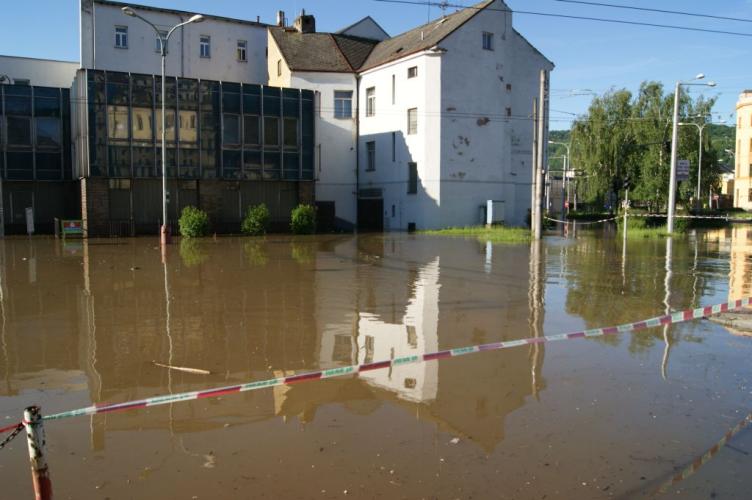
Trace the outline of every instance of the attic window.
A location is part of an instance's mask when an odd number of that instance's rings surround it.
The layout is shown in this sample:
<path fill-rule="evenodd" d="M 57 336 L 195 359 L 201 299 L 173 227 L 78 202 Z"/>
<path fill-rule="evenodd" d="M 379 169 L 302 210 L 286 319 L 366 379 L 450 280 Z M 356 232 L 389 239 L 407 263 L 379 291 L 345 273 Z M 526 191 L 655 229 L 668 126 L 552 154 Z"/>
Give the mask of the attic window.
<path fill-rule="evenodd" d="M 398 48 L 396 51 L 395 49 L 395 53 L 398 53 L 402 51 L 403 49 L 403 47 Z"/>

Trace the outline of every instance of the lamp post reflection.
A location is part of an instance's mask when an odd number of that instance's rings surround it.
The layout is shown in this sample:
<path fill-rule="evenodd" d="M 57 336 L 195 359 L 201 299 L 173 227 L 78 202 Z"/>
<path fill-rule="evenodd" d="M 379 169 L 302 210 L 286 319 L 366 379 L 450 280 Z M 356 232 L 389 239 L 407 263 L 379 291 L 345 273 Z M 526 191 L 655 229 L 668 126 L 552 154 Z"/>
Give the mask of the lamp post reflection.
<path fill-rule="evenodd" d="M 664 282 L 665 294 L 664 298 L 665 314 L 671 314 L 671 309 L 670 303 L 671 299 L 671 291 L 670 287 L 672 274 L 672 259 L 673 237 L 669 235 L 666 239 L 665 272 L 665 277 Z M 661 373 L 663 380 L 667 379 L 667 371 L 672 339 L 669 334 L 670 326 L 665 324 L 663 328 L 664 350 L 661 365 Z"/>

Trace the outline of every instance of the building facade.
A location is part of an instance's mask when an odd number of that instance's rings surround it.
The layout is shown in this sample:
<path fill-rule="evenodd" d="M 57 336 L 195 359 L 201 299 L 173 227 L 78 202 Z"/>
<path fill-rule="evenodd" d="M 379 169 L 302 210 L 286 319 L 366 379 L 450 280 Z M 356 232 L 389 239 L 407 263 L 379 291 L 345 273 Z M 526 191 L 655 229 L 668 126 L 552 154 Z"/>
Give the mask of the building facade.
<path fill-rule="evenodd" d="M 733 185 L 734 193 L 734 206 L 748 210 L 752 210 L 752 90 L 745 90 L 740 96 L 736 106 L 737 118 L 735 160 L 735 177 Z"/>
<path fill-rule="evenodd" d="M 79 66 L 78 62 L 38 59 L 23 57 L 0 55 L 0 84 L 6 84 L 27 85 L 47 87 L 70 88 Z"/>
<path fill-rule="evenodd" d="M 414 230 L 481 223 L 486 200 L 493 200 L 504 213 L 499 219 L 510 225 L 523 225 L 530 206 L 533 127 L 529 112 L 538 93 L 540 71 L 551 71 L 554 66 L 513 28 L 511 10 L 500 0 L 488 0 L 391 38 L 381 36 L 380 29 L 369 17 L 336 34 L 315 32 L 315 22 L 302 15 L 291 28 L 269 28 L 269 80 L 276 85 L 296 85 L 317 90 L 319 130 L 330 129 L 341 141 L 317 141 L 318 201 L 334 197 L 337 219 L 356 223 L 361 229 Z M 356 206 L 344 203 L 347 192 L 355 192 Z"/>
<path fill-rule="evenodd" d="M 181 27 L 170 36 L 166 64 L 168 74 L 186 78 L 221 80 L 245 83 L 267 84 L 266 57 L 267 27 L 265 23 L 207 15 L 202 22 Z M 103 0 L 80 0 L 80 62 L 81 68 L 147 74 L 160 74 L 161 61 L 159 40 L 153 28 L 141 20 L 124 14 L 121 9 L 129 4 L 140 15 L 147 19 L 165 34 L 174 26 L 188 20 L 193 14 L 189 12 Z"/>
<path fill-rule="evenodd" d="M 300 202 L 313 202 L 313 91 L 233 82 L 168 77 L 166 81 L 166 110 L 168 201 L 168 221 L 174 223 L 185 206 L 197 206 L 207 211 L 218 232 L 239 232 L 241 220 L 248 207 L 263 202 L 269 207 L 273 223 L 283 226 L 288 221 L 291 209 Z M 161 112 L 161 80 L 159 76 L 96 70 L 80 70 L 74 87 L 73 130 L 76 151 L 74 177 L 80 179 L 81 214 L 88 235 L 154 233 L 162 217 Z"/>

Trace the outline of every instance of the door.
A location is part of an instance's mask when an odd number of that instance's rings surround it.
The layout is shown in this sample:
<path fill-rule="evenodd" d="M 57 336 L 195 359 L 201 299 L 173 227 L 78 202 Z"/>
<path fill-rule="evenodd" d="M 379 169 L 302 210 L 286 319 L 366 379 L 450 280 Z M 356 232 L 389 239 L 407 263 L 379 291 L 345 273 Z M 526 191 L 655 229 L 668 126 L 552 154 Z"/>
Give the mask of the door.
<path fill-rule="evenodd" d="M 371 232 L 379 232 L 383 231 L 383 199 L 372 199 L 358 199 L 358 228 L 360 231 Z"/>

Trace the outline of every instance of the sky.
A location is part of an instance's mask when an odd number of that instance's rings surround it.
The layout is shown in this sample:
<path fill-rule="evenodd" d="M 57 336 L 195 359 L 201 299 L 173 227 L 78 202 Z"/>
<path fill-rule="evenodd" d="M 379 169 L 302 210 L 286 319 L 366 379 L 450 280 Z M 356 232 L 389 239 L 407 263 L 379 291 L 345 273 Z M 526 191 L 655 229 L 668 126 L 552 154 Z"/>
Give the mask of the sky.
<path fill-rule="evenodd" d="M 699 73 L 718 83 L 716 88 L 690 87 L 692 93 L 718 97 L 713 119 L 733 124 L 736 101 L 740 92 L 752 86 L 752 0 L 660 0 L 599 0 L 608 3 L 750 19 L 746 22 L 653 13 L 560 2 L 556 0 L 506 0 L 512 10 L 617 19 L 746 33 L 751 36 L 739 36 L 624 25 L 517 13 L 512 17 L 515 28 L 557 65 L 551 76 L 551 130 L 568 129 L 574 116 L 586 111 L 592 95 L 580 95 L 584 89 L 600 94 L 612 88 L 636 91 L 643 80 L 662 81 L 670 90 L 677 80 L 689 80 Z M 273 24 L 277 10 L 284 10 L 291 21 L 302 8 L 316 16 L 317 31 L 335 31 L 367 15 L 371 16 L 392 36 L 440 16 L 442 12 L 438 7 L 381 2 L 376 0 L 270 0 L 137 0 L 141 4 L 253 20 L 260 15 L 262 22 Z M 0 39 L 0 54 L 77 61 L 79 56 L 78 37 L 78 0 L 28 0 L 24 2 L 9 2 L 3 12 L 3 35 Z M 472 5 L 474 1 L 454 0 L 450 4 Z M 452 13 L 457 8 L 449 7 L 445 12 Z"/>

